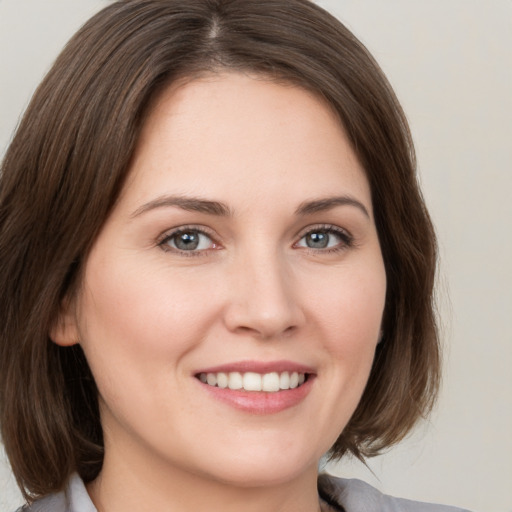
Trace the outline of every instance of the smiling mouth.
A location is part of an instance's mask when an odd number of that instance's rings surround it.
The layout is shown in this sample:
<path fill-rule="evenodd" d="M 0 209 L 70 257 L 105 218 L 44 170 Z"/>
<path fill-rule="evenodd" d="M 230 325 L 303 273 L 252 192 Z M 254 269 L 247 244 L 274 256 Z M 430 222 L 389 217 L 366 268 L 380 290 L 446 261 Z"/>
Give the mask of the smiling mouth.
<path fill-rule="evenodd" d="M 298 372 L 273 372 L 262 374 L 251 372 L 215 372 L 201 373 L 196 376 L 200 381 L 207 385 L 218 388 L 242 391 L 247 391 L 266 392 L 273 393 L 297 388 L 303 385 L 308 379 L 309 374 Z"/>

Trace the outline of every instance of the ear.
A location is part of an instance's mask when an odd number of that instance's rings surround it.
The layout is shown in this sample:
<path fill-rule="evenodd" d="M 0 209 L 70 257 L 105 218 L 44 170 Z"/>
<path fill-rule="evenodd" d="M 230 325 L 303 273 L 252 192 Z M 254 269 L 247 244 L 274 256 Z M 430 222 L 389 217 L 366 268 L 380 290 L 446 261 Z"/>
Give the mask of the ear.
<path fill-rule="evenodd" d="M 49 334 L 50 339 L 59 346 L 71 346 L 79 343 L 78 329 L 74 304 L 75 302 L 66 298 L 62 301 L 59 313 L 55 319 L 50 329 Z"/>

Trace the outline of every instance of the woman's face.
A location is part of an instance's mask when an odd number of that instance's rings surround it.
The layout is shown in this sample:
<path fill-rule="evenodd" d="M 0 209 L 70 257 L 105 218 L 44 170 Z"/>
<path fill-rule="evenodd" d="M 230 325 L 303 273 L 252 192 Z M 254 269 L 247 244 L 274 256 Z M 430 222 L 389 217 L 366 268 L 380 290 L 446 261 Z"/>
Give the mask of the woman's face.
<path fill-rule="evenodd" d="M 369 375 L 380 330 L 386 287 L 386 277 L 374 221 L 368 182 L 339 122 L 326 105 L 303 89 L 227 72 L 170 87 L 160 98 L 146 122 L 125 189 L 96 241 L 87 262 L 82 288 L 56 341 L 64 345 L 79 339 L 98 385 L 106 448 L 105 463 L 141 464 L 149 474 L 154 466 L 242 485 L 257 485 L 286 480 L 315 469 L 319 458 L 332 445 L 357 406 Z"/>

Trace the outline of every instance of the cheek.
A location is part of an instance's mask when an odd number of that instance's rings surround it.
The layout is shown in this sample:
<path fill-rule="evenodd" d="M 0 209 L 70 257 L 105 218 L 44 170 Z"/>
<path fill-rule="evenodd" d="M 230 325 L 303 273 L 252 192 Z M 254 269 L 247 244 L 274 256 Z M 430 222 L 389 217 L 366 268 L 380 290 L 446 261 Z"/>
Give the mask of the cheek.
<path fill-rule="evenodd" d="M 149 370 L 144 364 L 155 364 L 153 373 L 167 361 L 176 364 L 180 358 L 199 343 L 210 319 L 215 316 L 212 302 L 199 282 L 158 269 L 148 270 L 121 262 L 115 266 L 105 266 L 92 259 L 87 284 L 81 297 L 79 328 L 82 344 L 92 367 L 100 364 L 106 366 L 113 362 L 117 367 L 132 368 L 136 371 L 145 372 Z"/>
<path fill-rule="evenodd" d="M 326 368 L 331 382 L 335 382 L 336 400 L 347 403 L 347 409 L 354 409 L 364 389 L 371 369 L 380 332 L 386 293 L 386 277 L 383 265 L 378 259 L 375 265 L 362 266 L 360 270 L 355 266 L 341 276 L 338 283 L 331 282 L 330 292 L 326 295 L 326 299 L 317 305 L 319 322 L 323 331 L 321 337 L 324 341 L 324 348 L 330 356 Z"/>
<path fill-rule="evenodd" d="M 378 339 L 384 310 L 386 291 L 386 279 L 384 267 L 380 260 L 377 260 L 374 265 L 358 265 L 345 269 L 338 279 L 331 279 L 329 284 L 328 291 L 318 308 L 324 315 L 326 327 L 331 334 L 328 338 L 331 340 L 342 339 L 344 343 L 333 343 L 332 349 L 357 353 L 360 350 L 364 352 L 364 345 L 374 345 Z"/>
<path fill-rule="evenodd" d="M 172 403 L 170 389 L 180 390 L 190 369 L 186 364 L 187 355 L 201 343 L 215 314 L 212 302 L 200 283 L 161 269 L 146 269 L 123 262 L 115 266 L 100 265 L 92 259 L 87 284 L 82 293 L 79 327 L 82 346 L 99 391 L 102 405 L 102 423 L 107 424 L 121 424 L 128 428 L 134 425 L 145 431 L 153 425 L 159 425 Z"/>

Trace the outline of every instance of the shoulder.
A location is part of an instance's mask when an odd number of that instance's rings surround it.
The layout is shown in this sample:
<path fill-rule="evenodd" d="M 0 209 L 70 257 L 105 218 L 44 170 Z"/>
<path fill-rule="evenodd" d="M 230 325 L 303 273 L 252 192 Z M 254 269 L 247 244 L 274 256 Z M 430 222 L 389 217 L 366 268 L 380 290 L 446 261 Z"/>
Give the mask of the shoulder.
<path fill-rule="evenodd" d="M 358 511 L 365 512 L 468 512 L 460 508 L 427 503 L 418 502 L 385 495 L 370 485 L 360 480 L 336 478 L 326 474 L 320 474 L 318 481 L 319 493 L 324 500 L 332 506 L 334 510 L 343 510 L 346 512 Z"/>
<path fill-rule="evenodd" d="M 324 501 L 331 506 L 333 510 L 351 512 L 468 512 L 460 508 L 419 502 L 397 498 L 385 495 L 365 482 L 354 479 L 341 479 L 325 474 L 321 474 L 318 479 L 319 492 Z M 21 508 L 16 512 L 97 512 L 89 497 L 82 480 L 75 474 L 71 479 L 66 490 L 46 497 L 31 504 Z"/>
<path fill-rule="evenodd" d="M 77 474 L 71 476 L 66 489 L 58 493 L 47 496 L 21 508 L 17 512 L 98 512 L 90 499 L 83 482 Z"/>
<path fill-rule="evenodd" d="M 16 512 L 69 512 L 69 507 L 67 506 L 67 502 L 66 497 L 64 492 L 57 493 L 47 496 L 32 503 L 19 508 Z"/>

